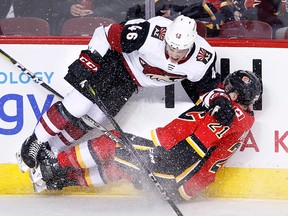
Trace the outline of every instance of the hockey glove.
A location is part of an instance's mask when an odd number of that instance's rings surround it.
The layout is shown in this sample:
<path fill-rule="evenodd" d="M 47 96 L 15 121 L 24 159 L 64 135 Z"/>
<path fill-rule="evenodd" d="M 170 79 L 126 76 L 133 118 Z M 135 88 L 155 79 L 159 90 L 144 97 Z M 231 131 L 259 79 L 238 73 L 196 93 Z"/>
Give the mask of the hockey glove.
<path fill-rule="evenodd" d="M 214 115 L 217 122 L 224 126 L 229 126 L 232 124 L 234 116 L 235 116 L 235 111 L 234 111 L 230 100 L 228 96 L 227 95 L 225 96 L 219 96 L 214 99 L 213 100 L 210 104 L 209 109 L 213 115 Z"/>
<path fill-rule="evenodd" d="M 90 50 L 83 50 L 80 55 L 78 59 L 71 64 L 68 68 L 69 68 L 68 73 L 72 73 L 75 76 L 81 81 L 85 80 L 89 80 L 92 75 L 99 69 L 101 64 L 102 58 L 100 55 L 101 54 L 94 54 L 93 52 L 92 54 Z"/>

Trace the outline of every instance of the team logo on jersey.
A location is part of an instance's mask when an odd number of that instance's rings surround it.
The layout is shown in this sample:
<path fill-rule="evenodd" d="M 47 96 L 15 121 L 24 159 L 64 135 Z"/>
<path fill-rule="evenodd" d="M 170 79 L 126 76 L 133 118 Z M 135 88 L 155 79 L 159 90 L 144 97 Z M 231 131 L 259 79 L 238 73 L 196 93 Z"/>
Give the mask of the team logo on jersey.
<path fill-rule="evenodd" d="M 161 27 L 157 25 L 156 25 L 152 32 L 152 35 L 151 36 L 160 40 L 163 41 L 166 33 L 167 28 L 165 27 Z"/>
<path fill-rule="evenodd" d="M 212 57 L 212 53 L 209 52 L 203 48 L 200 48 L 199 53 L 197 55 L 196 59 L 197 61 L 201 61 L 205 64 L 207 64 L 210 60 Z"/>
<path fill-rule="evenodd" d="M 190 121 L 194 122 L 196 121 L 204 118 L 206 111 L 196 110 L 192 110 L 194 111 L 187 112 L 182 114 L 177 118 L 182 120 L 185 121 Z"/>
<path fill-rule="evenodd" d="M 147 76 L 151 78 L 149 79 L 160 81 L 171 82 L 175 82 L 175 81 L 184 79 L 187 77 L 184 75 L 180 75 L 169 73 L 159 68 L 155 67 L 153 67 L 146 62 L 141 58 L 139 58 L 139 61 L 143 68 L 143 73 Z"/>

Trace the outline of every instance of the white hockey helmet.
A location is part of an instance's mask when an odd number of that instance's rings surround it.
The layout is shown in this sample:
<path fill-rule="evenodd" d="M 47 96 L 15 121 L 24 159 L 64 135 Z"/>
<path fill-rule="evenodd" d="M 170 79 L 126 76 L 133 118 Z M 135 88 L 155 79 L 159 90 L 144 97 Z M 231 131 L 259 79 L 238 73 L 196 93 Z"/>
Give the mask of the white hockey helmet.
<path fill-rule="evenodd" d="M 175 49 L 180 49 L 182 50 L 187 49 L 191 49 L 194 43 L 197 34 L 196 29 L 197 24 L 196 24 L 195 20 L 183 15 L 180 15 L 173 21 L 169 27 L 167 27 L 167 31 L 165 35 L 165 40 L 168 45 Z"/>

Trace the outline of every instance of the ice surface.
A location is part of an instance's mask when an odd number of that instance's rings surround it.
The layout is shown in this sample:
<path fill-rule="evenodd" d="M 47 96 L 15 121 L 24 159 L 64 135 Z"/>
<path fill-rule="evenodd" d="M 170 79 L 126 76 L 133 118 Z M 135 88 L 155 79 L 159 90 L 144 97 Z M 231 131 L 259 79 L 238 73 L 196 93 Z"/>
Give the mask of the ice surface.
<path fill-rule="evenodd" d="M 0 211 L 3 216 L 29 216 L 33 215 L 38 216 L 77 216 L 81 215 L 86 216 L 151 216 L 175 216 L 176 214 L 170 206 L 169 204 L 162 200 L 154 197 L 134 196 L 50 196 L 36 195 L 34 196 L 0 196 Z M 185 216 L 269 216 L 288 216 L 288 201 L 262 200 L 220 200 L 216 199 L 210 200 L 198 200 L 183 204 L 178 205 L 179 208 Z"/>

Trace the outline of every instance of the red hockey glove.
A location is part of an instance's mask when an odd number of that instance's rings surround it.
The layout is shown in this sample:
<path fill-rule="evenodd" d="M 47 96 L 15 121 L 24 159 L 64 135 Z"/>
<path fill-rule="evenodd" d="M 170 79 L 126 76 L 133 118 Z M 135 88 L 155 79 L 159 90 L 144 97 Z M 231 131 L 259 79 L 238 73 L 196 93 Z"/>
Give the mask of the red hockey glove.
<path fill-rule="evenodd" d="M 235 112 L 232 106 L 229 96 L 227 94 L 220 92 L 222 93 L 216 93 L 210 97 L 210 104 L 209 109 L 212 115 L 213 114 L 214 115 L 217 122 L 224 126 L 229 126 L 232 124 L 234 116 L 235 116 Z"/>

